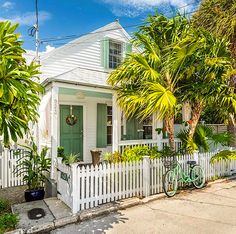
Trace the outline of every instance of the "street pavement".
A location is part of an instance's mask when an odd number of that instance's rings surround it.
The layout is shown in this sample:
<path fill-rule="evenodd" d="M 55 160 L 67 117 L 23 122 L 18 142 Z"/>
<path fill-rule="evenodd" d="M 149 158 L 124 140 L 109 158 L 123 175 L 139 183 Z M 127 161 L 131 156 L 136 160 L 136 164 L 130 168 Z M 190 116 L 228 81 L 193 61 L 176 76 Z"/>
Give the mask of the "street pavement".
<path fill-rule="evenodd" d="M 179 193 L 175 197 L 156 200 L 152 202 L 126 209 L 103 217 L 99 217 L 91 220 L 76 224 L 71 225 L 52 231 L 51 234 L 73 234 L 94 233 L 99 234 L 103 233 L 112 234 L 153 234 L 171 234 L 169 233 L 181 234 L 236 234 L 236 180 L 232 180 L 213 184 L 209 187 L 199 190 L 192 189 Z"/>

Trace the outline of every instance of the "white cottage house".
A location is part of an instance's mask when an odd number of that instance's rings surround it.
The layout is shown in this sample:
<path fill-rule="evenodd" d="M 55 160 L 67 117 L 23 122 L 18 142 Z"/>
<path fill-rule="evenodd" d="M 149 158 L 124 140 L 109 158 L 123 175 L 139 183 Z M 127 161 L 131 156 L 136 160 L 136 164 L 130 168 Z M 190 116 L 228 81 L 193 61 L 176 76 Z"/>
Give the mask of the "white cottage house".
<path fill-rule="evenodd" d="M 106 83 L 109 74 L 122 60 L 127 52 L 131 51 L 130 36 L 122 27 L 118 22 L 113 22 L 73 41 L 48 53 L 41 58 L 42 71 L 41 82 L 46 87 L 46 93 L 42 100 L 40 108 L 40 125 L 39 129 L 41 146 L 46 144 L 51 148 L 53 159 L 57 154 L 57 146 L 64 146 L 66 153 L 79 153 L 81 159 L 85 162 L 91 162 L 91 155 L 90 150 L 98 148 L 104 152 L 109 151 L 121 151 L 126 145 L 161 145 L 162 136 L 155 132 L 156 127 L 162 127 L 162 121 L 156 121 L 155 116 L 141 123 L 134 119 L 127 121 L 116 103 L 116 95 Z"/>

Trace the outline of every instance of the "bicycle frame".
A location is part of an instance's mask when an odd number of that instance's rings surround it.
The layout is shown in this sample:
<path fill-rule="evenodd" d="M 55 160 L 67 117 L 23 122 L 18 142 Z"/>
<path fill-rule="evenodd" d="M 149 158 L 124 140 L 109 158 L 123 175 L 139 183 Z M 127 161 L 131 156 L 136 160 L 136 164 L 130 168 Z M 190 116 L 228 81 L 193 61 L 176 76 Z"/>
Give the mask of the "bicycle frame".
<path fill-rule="evenodd" d="M 190 174 L 186 174 L 183 169 L 180 163 L 177 160 L 177 164 L 176 167 L 171 170 L 173 170 L 175 175 L 177 176 L 178 180 L 178 182 L 190 183 L 194 181 L 195 180 L 193 180 L 190 178 Z M 190 170 L 192 170 L 192 169 L 189 165 Z M 179 177 L 180 175 L 180 179 Z"/>

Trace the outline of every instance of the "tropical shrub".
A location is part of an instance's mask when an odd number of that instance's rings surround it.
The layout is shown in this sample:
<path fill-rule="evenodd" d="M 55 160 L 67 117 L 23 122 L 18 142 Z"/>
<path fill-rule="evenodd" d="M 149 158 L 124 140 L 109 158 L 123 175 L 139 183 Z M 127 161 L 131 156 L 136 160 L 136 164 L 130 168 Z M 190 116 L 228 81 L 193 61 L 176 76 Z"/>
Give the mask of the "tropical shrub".
<path fill-rule="evenodd" d="M 159 151 L 159 154 L 161 158 L 169 157 L 173 157 L 178 155 L 178 153 L 172 150 L 169 146 L 166 146 L 162 149 L 164 150 Z"/>
<path fill-rule="evenodd" d="M 19 220 L 18 215 L 10 213 L 5 213 L 1 215 L 0 216 L 0 234 L 2 234 L 15 228 L 17 223 L 18 223 Z"/>
<path fill-rule="evenodd" d="M 113 153 L 109 152 L 104 153 L 103 156 L 103 160 L 108 162 L 111 163 L 126 162 L 135 161 L 139 161 L 143 159 L 143 156 L 150 156 L 151 159 L 161 157 L 161 153 L 159 152 L 157 147 L 154 147 L 150 149 L 146 146 L 136 146 L 132 148 L 128 147 L 125 148 L 123 153 L 122 154 L 118 152 L 117 151 Z"/>
<path fill-rule="evenodd" d="M 232 160 L 236 160 L 236 151 L 222 150 L 224 151 L 221 151 L 213 156 L 210 161 L 211 164 L 218 162 L 222 160 L 227 161 Z"/>
<path fill-rule="evenodd" d="M 12 25 L 9 21 L 0 22 L 0 101 L 1 105 L 0 110 L 0 135 L 3 135 L 3 142 L 5 146 L 9 146 L 11 139 L 16 142 L 18 138 L 23 138 L 25 134 L 29 129 L 28 123 L 31 121 L 36 122 L 39 115 L 37 108 L 40 102 L 39 93 L 43 92 L 44 88 L 34 79 L 37 79 L 39 74 L 39 65 L 32 63 L 28 65 L 23 55 L 26 51 L 22 47 L 22 42 L 20 39 L 20 34 L 15 32 L 18 26 L 17 24 Z"/>
<path fill-rule="evenodd" d="M 122 156 L 119 152 L 115 151 L 114 153 L 108 152 L 104 153 L 103 158 L 103 160 L 108 162 L 111 163 L 116 163 L 121 162 L 123 161 L 123 157 Z"/>
<path fill-rule="evenodd" d="M 17 215 L 11 213 L 11 211 L 10 202 L 8 200 L 0 198 L 0 234 L 2 234 L 15 228 L 15 227 L 19 220 Z"/>
<path fill-rule="evenodd" d="M 8 200 L 4 199 L 0 199 L 0 215 L 6 212 L 10 211 L 10 204 Z"/>
<path fill-rule="evenodd" d="M 64 158 L 65 156 L 64 147 L 63 146 L 59 146 L 57 149 L 57 157 L 59 157 Z"/>
<path fill-rule="evenodd" d="M 65 150 L 63 146 L 59 146 L 57 149 L 57 157 L 62 158 L 62 162 L 68 165 L 74 163 L 78 162 L 80 161 L 79 154 L 72 154 L 74 153 L 69 154 L 65 154 Z"/>
<path fill-rule="evenodd" d="M 124 161 L 138 161 L 143 159 L 143 156 L 150 156 L 150 158 L 157 158 L 161 156 L 159 152 L 158 151 L 157 147 L 154 147 L 150 149 L 149 150 L 148 146 L 138 146 L 131 148 L 129 147 L 125 148 L 123 153 L 122 156 Z"/>
<path fill-rule="evenodd" d="M 68 165 L 71 164 L 75 163 L 80 161 L 79 156 L 79 154 L 75 154 L 71 153 L 72 154 L 64 155 L 62 157 L 62 162 Z"/>
<path fill-rule="evenodd" d="M 188 152 L 192 152 L 195 150 L 203 151 L 206 152 L 210 150 L 210 146 L 212 145 L 217 146 L 219 143 L 223 146 L 228 146 L 233 139 L 233 138 L 232 134 L 228 133 L 229 132 L 217 133 L 218 134 L 213 133 L 213 129 L 209 126 L 205 125 L 198 125 L 194 134 L 193 138 L 189 138 L 189 129 L 185 129 L 181 131 L 177 134 L 177 136 L 182 142 L 182 149 Z"/>
<path fill-rule="evenodd" d="M 51 163 L 51 159 L 47 157 L 47 154 L 48 148 L 46 147 L 43 148 L 39 154 L 38 149 L 38 148 L 34 142 L 33 141 L 32 146 L 24 146 L 25 149 L 23 161 L 18 164 L 15 171 L 16 175 L 20 175 L 24 174 L 23 179 L 27 184 L 29 189 L 31 190 L 35 190 L 40 188 L 43 187 L 44 183 L 46 179 L 46 173 L 49 172 Z"/>

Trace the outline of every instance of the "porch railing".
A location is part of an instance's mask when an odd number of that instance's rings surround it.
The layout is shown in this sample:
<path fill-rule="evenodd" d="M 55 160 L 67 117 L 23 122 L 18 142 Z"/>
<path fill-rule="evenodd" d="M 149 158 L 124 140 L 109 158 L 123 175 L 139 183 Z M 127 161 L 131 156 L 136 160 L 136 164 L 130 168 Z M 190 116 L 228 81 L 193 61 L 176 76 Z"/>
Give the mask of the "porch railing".
<path fill-rule="evenodd" d="M 136 146 L 148 146 L 148 148 L 153 148 L 151 147 L 157 146 L 159 150 L 161 150 L 167 146 L 169 146 L 169 144 L 168 139 L 163 139 L 160 141 L 156 140 L 152 140 L 150 139 L 148 140 L 136 140 L 120 141 L 119 146 L 119 152 L 122 153 L 126 147 L 128 147 L 132 148 Z M 181 149 L 182 144 L 181 142 L 178 138 L 175 138 L 175 149 L 178 153 Z"/>

